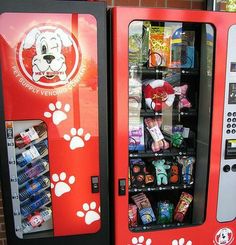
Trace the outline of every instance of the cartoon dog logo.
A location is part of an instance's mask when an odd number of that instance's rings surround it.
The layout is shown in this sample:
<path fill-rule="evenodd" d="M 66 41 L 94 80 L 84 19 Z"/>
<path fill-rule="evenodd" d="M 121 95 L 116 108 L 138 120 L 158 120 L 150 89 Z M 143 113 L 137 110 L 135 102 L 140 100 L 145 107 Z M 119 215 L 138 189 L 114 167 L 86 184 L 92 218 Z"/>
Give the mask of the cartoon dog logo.
<path fill-rule="evenodd" d="M 72 37 L 67 33 L 62 28 L 53 26 L 44 26 L 42 27 L 36 27 L 29 31 L 21 45 L 20 52 L 20 63 L 23 70 L 27 76 L 29 78 L 36 84 L 48 87 L 54 87 L 59 85 L 63 85 L 67 84 L 69 80 L 75 71 L 78 66 L 79 60 L 79 54 L 78 49 Z M 73 67 L 68 67 L 67 63 L 69 63 L 63 53 L 66 48 L 69 53 L 71 50 L 70 59 L 70 63 L 73 63 Z M 31 64 L 25 64 L 24 61 L 28 59 L 23 56 L 27 53 L 26 57 L 29 57 L 29 54 L 31 54 Z M 25 67 L 31 66 L 30 70 Z M 31 50 L 31 53 L 28 51 Z"/>
<path fill-rule="evenodd" d="M 232 244 L 232 243 L 234 239 L 232 231 L 228 228 L 223 228 L 219 230 L 216 235 L 215 238 L 214 244 L 219 245 L 228 245 Z"/>

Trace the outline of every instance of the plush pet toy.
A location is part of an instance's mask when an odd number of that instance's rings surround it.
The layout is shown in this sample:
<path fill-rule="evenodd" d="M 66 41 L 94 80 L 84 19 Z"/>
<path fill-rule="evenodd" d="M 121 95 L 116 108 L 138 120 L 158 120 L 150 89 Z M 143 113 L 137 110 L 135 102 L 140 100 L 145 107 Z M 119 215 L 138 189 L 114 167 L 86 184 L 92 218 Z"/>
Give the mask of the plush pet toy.
<path fill-rule="evenodd" d="M 155 111 L 160 111 L 164 109 L 172 106 L 175 99 L 176 95 L 180 97 L 179 98 L 178 107 L 181 109 L 185 107 L 190 109 L 191 105 L 191 104 L 186 97 L 187 91 L 189 86 L 185 84 L 185 85 L 174 87 L 167 82 L 163 80 L 157 79 L 158 80 L 153 80 L 146 84 L 143 89 L 146 105 L 151 109 Z"/>
<path fill-rule="evenodd" d="M 179 101 L 178 105 L 180 109 L 185 108 L 183 107 L 187 108 L 190 108 L 192 106 L 188 99 L 186 97 L 187 92 L 188 88 L 188 85 L 186 84 L 178 87 L 174 87 L 175 95 L 179 95 Z"/>
<path fill-rule="evenodd" d="M 165 165 L 165 160 L 163 159 L 161 160 L 153 161 L 152 163 L 154 166 L 156 171 L 156 175 L 157 183 L 158 186 L 162 184 L 167 185 L 168 183 L 167 172 L 165 171 L 171 167 L 169 165 Z"/>
<path fill-rule="evenodd" d="M 154 80 L 149 83 L 145 85 L 143 90 L 146 104 L 149 108 L 154 110 L 155 111 L 161 111 L 161 110 L 166 108 L 172 106 L 173 102 L 174 102 L 175 96 L 174 88 L 167 82 L 163 80 L 157 79 L 159 80 Z"/>
<path fill-rule="evenodd" d="M 170 179 L 169 179 L 171 183 L 172 183 L 176 184 L 179 180 L 179 169 L 177 165 L 178 164 L 174 164 L 171 166 L 170 173 Z"/>

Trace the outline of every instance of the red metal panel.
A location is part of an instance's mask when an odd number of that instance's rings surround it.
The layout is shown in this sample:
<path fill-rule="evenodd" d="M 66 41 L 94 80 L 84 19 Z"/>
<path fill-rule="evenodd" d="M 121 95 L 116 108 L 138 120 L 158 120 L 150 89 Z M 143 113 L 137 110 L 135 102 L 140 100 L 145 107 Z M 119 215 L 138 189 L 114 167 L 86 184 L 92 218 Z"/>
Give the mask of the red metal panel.
<path fill-rule="evenodd" d="M 226 67 L 227 37 L 229 28 L 232 24 L 236 24 L 236 15 L 231 13 L 222 13 L 202 11 L 170 10 L 169 9 L 113 8 L 113 38 L 114 86 L 114 145 L 115 207 L 115 237 L 116 245 L 131 244 L 132 237 L 138 237 L 142 235 L 146 238 L 152 238 L 152 244 L 168 245 L 175 239 L 184 237 L 186 241 L 190 240 L 195 244 L 212 244 L 215 236 L 218 230 L 224 227 L 229 227 L 236 235 L 236 221 L 225 224 L 216 222 L 217 199 L 220 163 L 221 146 L 224 105 L 224 99 Z M 186 22 L 209 23 L 216 27 L 216 44 L 213 105 L 211 146 L 208 193 L 206 215 L 206 220 L 203 225 L 179 229 L 164 230 L 153 232 L 146 232 L 142 234 L 129 232 L 128 223 L 128 196 L 118 196 L 118 179 L 125 178 L 128 184 L 128 86 L 128 26 L 133 20 L 168 21 Z M 128 187 L 125 192 L 128 193 Z"/>
<path fill-rule="evenodd" d="M 52 196 L 54 236 L 94 233 L 100 230 L 100 193 L 92 194 L 91 189 L 91 176 L 99 176 L 99 143 L 98 120 L 98 98 L 97 49 L 97 25 L 96 20 L 92 15 L 62 14 L 48 14 L 10 13 L 1 15 L 1 53 L 5 120 L 31 120 L 35 119 L 45 121 L 48 127 L 49 157 L 51 181 L 54 185 L 51 190 Z M 69 80 L 64 84 L 49 86 L 45 83 L 58 82 L 61 78 L 57 80 L 47 79 L 44 72 L 35 72 L 32 61 L 37 53 L 36 48 L 40 48 L 33 42 L 31 47 L 23 48 L 28 33 L 33 30 L 39 33 L 56 31 L 57 28 L 66 32 L 74 41 L 73 48 L 77 47 L 78 61 L 74 56 L 76 52 L 72 50 L 71 45 L 66 45 L 62 49 L 67 67 L 66 74 Z M 66 178 L 61 177 L 61 173 L 66 173 Z M 70 181 L 70 176 L 74 176 L 75 181 Z M 90 139 L 86 138 L 87 133 L 91 135 Z M 50 113 L 50 116 L 45 116 L 45 112 Z M 77 130 L 83 127 L 83 132 Z M 58 178 L 52 178 L 55 173 Z M 57 113 L 64 113 L 62 117 Z M 84 147 L 79 143 L 84 142 Z M 67 190 L 63 189 L 67 184 Z"/>

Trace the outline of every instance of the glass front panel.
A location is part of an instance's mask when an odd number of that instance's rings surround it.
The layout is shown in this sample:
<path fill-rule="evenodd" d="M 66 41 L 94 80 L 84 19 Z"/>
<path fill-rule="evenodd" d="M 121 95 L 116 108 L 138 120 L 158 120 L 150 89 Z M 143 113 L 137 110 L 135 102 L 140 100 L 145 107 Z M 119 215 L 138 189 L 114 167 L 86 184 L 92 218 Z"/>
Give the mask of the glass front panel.
<path fill-rule="evenodd" d="M 211 25 L 206 24 L 148 21 L 133 21 L 129 27 L 129 214 L 128 212 L 130 230 L 135 231 L 151 230 L 200 224 L 204 222 L 206 205 L 206 194 L 208 178 L 210 131 L 211 126 L 212 80 L 214 40 L 214 30 Z"/>

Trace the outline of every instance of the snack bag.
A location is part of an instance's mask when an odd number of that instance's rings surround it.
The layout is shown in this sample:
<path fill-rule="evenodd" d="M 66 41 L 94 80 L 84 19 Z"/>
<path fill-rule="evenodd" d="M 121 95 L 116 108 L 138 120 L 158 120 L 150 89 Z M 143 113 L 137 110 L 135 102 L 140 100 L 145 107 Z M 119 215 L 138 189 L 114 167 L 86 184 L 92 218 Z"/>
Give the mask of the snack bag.
<path fill-rule="evenodd" d="M 174 220 L 180 222 L 182 222 L 188 210 L 189 206 L 193 199 L 193 196 L 191 194 L 184 192 L 183 191 L 180 197 L 179 201 L 175 209 L 174 216 Z"/>
<path fill-rule="evenodd" d="M 137 222 L 137 206 L 133 204 L 129 204 L 128 216 L 129 220 L 129 227 L 137 227 L 138 223 Z"/>
<path fill-rule="evenodd" d="M 132 196 L 132 198 L 138 208 L 138 211 L 141 219 L 144 225 L 147 224 L 151 223 L 156 221 L 156 218 L 154 214 L 153 210 L 149 201 L 149 200 L 144 193 L 139 193 L 139 194 Z"/>
<path fill-rule="evenodd" d="M 150 50 L 149 65 L 150 67 L 165 66 L 169 66 L 170 64 L 171 51 L 170 47 L 171 35 L 171 28 L 158 26 L 151 26 L 150 31 L 150 39 L 149 46 Z"/>

